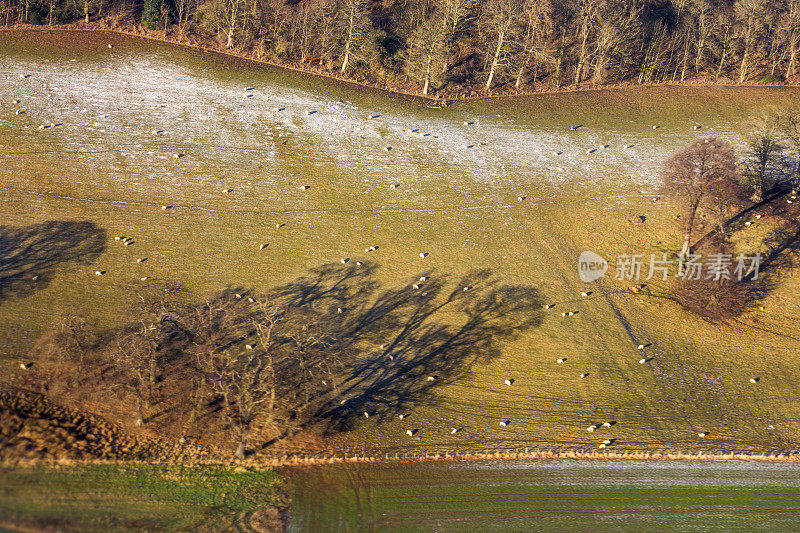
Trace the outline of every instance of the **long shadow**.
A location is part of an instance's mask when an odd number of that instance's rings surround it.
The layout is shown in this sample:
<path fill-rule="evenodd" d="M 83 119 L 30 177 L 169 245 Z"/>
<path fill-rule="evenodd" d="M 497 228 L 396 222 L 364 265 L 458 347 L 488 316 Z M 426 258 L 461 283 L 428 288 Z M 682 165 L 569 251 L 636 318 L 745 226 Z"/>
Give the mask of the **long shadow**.
<path fill-rule="evenodd" d="M 330 264 L 314 269 L 307 275 L 276 289 L 274 296 L 295 306 L 310 308 L 326 317 L 323 328 L 327 337 L 336 340 L 335 351 L 348 361 L 337 384 L 324 394 L 309 417 L 313 421 L 326 420 L 331 430 L 345 430 L 366 413 L 380 420 L 406 411 L 417 403 L 435 401 L 435 391 L 444 385 L 465 377 L 475 363 L 486 362 L 501 355 L 502 344 L 541 324 L 543 300 L 538 290 L 530 286 L 504 284 L 488 270 L 478 270 L 460 278 L 436 272 L 422 272 L 396 287 L 385 288 L 375 278 L 376 265 L 364 262 L 361 266 Z"/>
<path fill-rule="evenodd" d="M 24 227 L 0 226 L 0 301 L 12 296 L 26 296 L 46 286 L 52 278 L 57 268 L 65 263 L 90 264 L 105 250 L 106 231 L 90 221 L 49 221 Z"/>

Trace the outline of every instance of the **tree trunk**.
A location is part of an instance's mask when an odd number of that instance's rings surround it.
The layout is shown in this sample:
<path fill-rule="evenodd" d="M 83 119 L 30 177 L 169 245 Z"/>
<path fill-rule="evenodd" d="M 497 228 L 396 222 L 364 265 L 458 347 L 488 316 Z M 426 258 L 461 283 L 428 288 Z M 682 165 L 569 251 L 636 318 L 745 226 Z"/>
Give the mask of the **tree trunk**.
<path fill-rule="evenodd" d="M 350 53 L 352 44 L 354 25 L 355 12 L 353 8 L 350 13 L 348 32 L 348 37 L 345 45 L 345 49 L 344 56 L 341 68 L 341 74 L 345 73 L 349 62 Z"/>
<path fill-rule="evenodd" d="M 682 247 L 680 257 L 685 259 L 691 252 L 691 236 L 693 231 L 693 227 L 697 209 L 699 205 L 699 201 L 690 203 L 688 218 L 684 234 L 684 238 Z"/>
<path fill-rule="evenodd" d="M 88 0 L 84 2 L 84 6 L 85 22 L 87 25 L 89 22 L 89 4 Z"/>
<path fill-rule="evenodd" d="M 234 456 L 238 459 L 244 459 L 246 452 L 246 431 L 242 428 L 240 435 L 240 440 L 237 449 Z"/>
<path fill-rule="evenodd" d="M 795 75 L 797 66 L 797 46 L 798 40 L 795 36 L 790 39 L 789 54 L 789 61 L 787 69 L 787 78 L 791 78 Z"/>
<path fill-rule="evenodd" d="M 432 56 L 430 53 L 427 58 L 426 67 L 426 71 L 424 81 L 424 85 L 422 93 L 423 95 L 427 95 L 428 93 L 430 78 L 432 60 Z"/>
<path fill-rule="evenodd" d="M 582 78 L 584 64 L 586 60 L 586 45 L 588 37 L 588 21 L 584 19 L 583 28 L 583 32 L 581 45 L 579 58 L 574 81 L 575 85 L 579 84 Z"/>
<path fill-rule="evenodd" d="M 497 66 L 498 66 L 500 55 L 502 51 L 502 47 L 504 42 L 505 30 L 501 29 L 499 33 L 498 39 L 497 46 L 491 66 L 489 76 L 487 80 L 486 87 L 486 91 L 490 90 L 493 80 Z"/>
<path fill-rule="evenodd" d="M 726 28 L 725 37 L 723 43 L 722 51 L 717 71 L 716 76 L 716 80 L 721 76 L 725 61 L 727 57 L 728 49 L 728 43 L 729 39 L 728 37 L 730 29 Z"/>

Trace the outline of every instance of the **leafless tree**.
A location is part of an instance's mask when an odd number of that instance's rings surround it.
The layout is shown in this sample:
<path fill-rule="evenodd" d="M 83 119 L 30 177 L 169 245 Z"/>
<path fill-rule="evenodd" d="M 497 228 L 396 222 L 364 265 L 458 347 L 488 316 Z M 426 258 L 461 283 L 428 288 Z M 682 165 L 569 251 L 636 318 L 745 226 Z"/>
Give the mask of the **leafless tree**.
<path fill-rule="evenodd" d="M 747 142 L 747 149 L 744 160 L 744 175 L 748 180 L 753 189 L 752 201 L 757 202 L 762 201 L 765 190 L 773 183 L 780 172 L 780 167 L 783 161 L 783 147 L 780 141 L 780 129 L 777 116 L 773 114 L 765 114 L 752 121 L 745 135 Z"/>
<path fill-rule="evenodd" d="M 685 257 L 691 250 L 691 239 L 697 212 L 702 203 L 713 198 L 715 205 L 721 205 L 724 199 L 724 193 L 730 182 L 737 182 L 737 162 L 732 148 L 729 143 L 712 137 L 696 140 L 670 157 L 666 162 L 662 174 L 662 190 L 664 194 L 675 197 L 684 202 L 684 231 L 681 255 Z"/>

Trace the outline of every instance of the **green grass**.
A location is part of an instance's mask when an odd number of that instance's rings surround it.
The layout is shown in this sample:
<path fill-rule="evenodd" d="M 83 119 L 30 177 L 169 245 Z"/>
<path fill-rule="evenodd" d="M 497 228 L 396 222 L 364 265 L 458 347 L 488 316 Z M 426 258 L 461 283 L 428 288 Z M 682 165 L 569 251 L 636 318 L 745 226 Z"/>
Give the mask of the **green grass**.
<path fill-rule="evenodd" d="M 0 467 L 0 527 L 56 528 L 62 530 L 155 530 L 226 529 L 249 522 L 257 511 L 278 508 L 284 506 L 282 478 L 275 472 L 267 469 L 236 472 L 231 466 L 205 466 L 191 467 L 139 464 L 135 465 L 94 465 L 74 466 Z"/>

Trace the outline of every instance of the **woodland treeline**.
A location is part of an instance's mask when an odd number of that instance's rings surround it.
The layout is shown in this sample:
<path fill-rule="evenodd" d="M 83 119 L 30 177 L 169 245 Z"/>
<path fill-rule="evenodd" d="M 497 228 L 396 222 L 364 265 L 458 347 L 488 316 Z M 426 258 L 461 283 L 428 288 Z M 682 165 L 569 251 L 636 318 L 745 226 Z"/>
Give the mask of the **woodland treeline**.
<path fill-rule="evenodd" d="M 739 83 L 780 83 L 796 77 L 800 36 L 800 0 L 264 0 L 0 0 L 2 24 L 54 24 L 101 21 L 117 24 L 135 24 L 177 40 L 215 38 L 219 46 L 250 57 L 288 63 L 429 94 L 448 90 L 493 91 L 621 82 L 646 83 L 696 79 L 711 82 L 724 78 Z"/>

